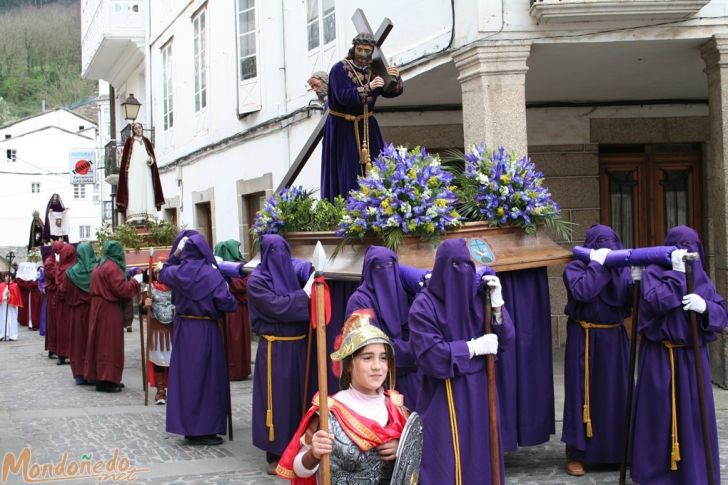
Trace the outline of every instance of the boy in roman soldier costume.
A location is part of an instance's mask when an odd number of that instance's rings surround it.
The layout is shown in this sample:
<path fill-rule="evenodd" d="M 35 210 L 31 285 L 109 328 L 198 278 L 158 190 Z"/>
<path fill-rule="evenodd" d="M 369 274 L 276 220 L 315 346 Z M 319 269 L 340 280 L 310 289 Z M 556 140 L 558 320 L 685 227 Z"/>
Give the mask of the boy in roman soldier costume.
<path fill-rule="evenodd" d="M 319 430 L 319 394 L 314 397 L 312 406 L 307 412 L 285 451 L 276 470 L 277 474 L 297 484 L 315 484 L 321 455 L 330 454 L 331 483 L 389 483 L 397 456 L 397 449 L 409 412 L 404 406 L 402 395 L 390 389 L 394 367 L 394 349 L 388 336 L 378 328 L 370 324 L 371 311 L 360 310 L 353 313 L 345 323 L 342 333 L 337 339 L 338 349 L 330 355 L 334 365 L 334 372 L 340 376 L 340 391 L 329 398 L 329 432 Z"/>
<path fill-rule="evenodd" d="M 147 346 L 148 370 L 149 385 L 157 388 L 155 399 L 157 405 L 166 404 L 168 372 L 171 360 L 172 342 L 172 323 L 174 319 L 175 309 L 172 299 L 172 289 L 156 278 L 158 272 L 157 267 L 161 269 L 162 261 L 153 269 L 154 273 L 144 295 L 145 307 L 152 314 L 148 321 L 147 336 Z"/>

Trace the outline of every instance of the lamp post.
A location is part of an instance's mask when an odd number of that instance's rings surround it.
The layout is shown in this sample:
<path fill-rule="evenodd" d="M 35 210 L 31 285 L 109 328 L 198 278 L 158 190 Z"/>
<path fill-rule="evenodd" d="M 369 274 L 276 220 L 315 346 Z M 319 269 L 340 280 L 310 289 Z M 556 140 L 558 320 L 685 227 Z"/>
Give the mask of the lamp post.
<path fill-rule="evenodd" d="M 138 116 L 141 106 L 140 101 L 136 99 L 133 93 L 130 93 L 126 99 L 126 100 L 120 104 L 124 111 L 124 117 L 128 122 L 127 128 L 130 132 L 130 136 L 133 136 L 133 130 L 131 126 Z M 112 202 L 112 230 L 116 230 L 118 214 L 116 207 L 116 186 L 112 186 L 111 200 Z"/>
<path fill-rule="evenodd" d="M 133 123 L 136 119 L 138 115 L 139 111 L 141 107 L 141 103 L 135 98 L 133 93 L 130 93 L 126 99 L 121 105 L 124 111 L 125 118 L 129 123 Z"/>

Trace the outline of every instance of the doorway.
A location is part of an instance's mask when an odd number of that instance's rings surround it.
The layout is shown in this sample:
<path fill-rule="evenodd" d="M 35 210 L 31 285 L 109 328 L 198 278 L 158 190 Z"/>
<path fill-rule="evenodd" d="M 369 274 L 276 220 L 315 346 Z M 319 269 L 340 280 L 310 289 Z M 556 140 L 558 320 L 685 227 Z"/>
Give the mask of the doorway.
<path fill-rule="evenodd" d="M 211 206 L 210 202 L 196 203 L 196 213 L 197 229 L 206 239 L 211 248 L 214 246 L 212 226 L 212 221 Z"/>
<path fill-rule="evenodd" d="M 683 144 L 615 145 L 603 145 L 599 148 L 600 216 L 601 222 L 613 228 L 623 242 L 625 248 L 655 246 L 662 245 L 667 231 L 674 226 L 685 224 L 695 229 L 702 236 L 701 177 L 701 144 L 687 143 Z"/>

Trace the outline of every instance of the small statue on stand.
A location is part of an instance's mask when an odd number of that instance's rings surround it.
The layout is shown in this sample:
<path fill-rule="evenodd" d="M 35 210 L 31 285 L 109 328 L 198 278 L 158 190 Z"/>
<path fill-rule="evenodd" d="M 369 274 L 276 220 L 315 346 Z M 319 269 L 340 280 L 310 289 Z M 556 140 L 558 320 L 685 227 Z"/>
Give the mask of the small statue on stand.
<path fill-rule="evenodd" d="M 33 218 L 31 224 L 28 248 L 28 251 L 31 252 L 35 248 L 43 246 L 43 238 L 44 224 L 42 219 L 41 219 L 38 211 L 34 210 L 32 214 Z"/>
<path fill-rule="evenodd" d="M 148 220 L 156 220 L 156 214 L 165 202 L 154 151 L 151 141 L 143 135 L 143 127 L 141 123 L 135 122 L 132 126 L 133 136 L 127 139 L 124 145 L 119 173 L 116 202 L 118 211 L 125 215 L 125 223 L 130 224 L 142 224 Z"/>
<path fill-rule="evenodd" d="M 68 218 L 68 209 L 63 203 L 58 193 L 54 193 L 49 201 L 47 205 L 45 216 L 45 221 L 42 232 L 42 240 L 44 244 L 53 241 L 61 240 L 67 243 L 69 242 L 69 236 L 70 226 Z"/>

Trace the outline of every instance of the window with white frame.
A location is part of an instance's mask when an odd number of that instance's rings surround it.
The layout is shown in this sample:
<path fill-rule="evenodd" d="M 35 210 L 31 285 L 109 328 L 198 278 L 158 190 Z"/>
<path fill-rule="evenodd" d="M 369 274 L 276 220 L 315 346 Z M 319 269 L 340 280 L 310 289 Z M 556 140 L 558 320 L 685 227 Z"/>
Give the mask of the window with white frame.
<path fill-rule="evenodd" d="M 309 51 L 317 48 L 321 45 L 325 45 L 336 39 L 335 14 L 335 0 L 307 0 L 307 17 L 308 49 Z"/>
<path fill-rule="evenodd" d="M 163 71 L 162 75 L 163 85 L 163 126 L 165 130 L 173 127 L 173 94 L 172 57 L 172 42 L 171 40 L 161 48 L 162 59 L 162 65 Z"/>
<path fill-rule="evenodd" d="M 206 29 L 206 9 L 202 9 L 193 20 L 193 55 L 195 86 L 195 111 L 199 111 L 207 106 L 207 55 L 206 50 L 207 46 Z"/>
<path fill-rule="evenodd" d="M 31 193 L 40 193 L 40 182 L 31 182 Z"/>
<path fill-rule="evenodd" d="M 79 227 L 79 239 L 83 240 L 84 239 L 88 239 L 90 238 L 91 226 L 89 225 L 82 225 L 80 226 Z"/>
<path fill-rule="evenodd" d="M 74 199 L 85 199 L 86 195 L 86 185 L 84 184 L 77 184 L 75 185 L 74 186 Z"/>
<path fill-rule="evenodd" d="M 6 152 L 6 160 L 9 162 L 13 162 L 17 161 L 17 150 L 15 149 L 7 149 Z"/>
<path fill-rule="evenodd" d="M 256 57 L 257 49 L 256 45 L 255 12 L 255 0 L 237 0 L 238 12 L 238 32 L 239 40 L 238 47 L 239 67 L 240 81 L 251 79 L 257 77 L 257 61 Z"/>

